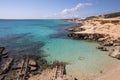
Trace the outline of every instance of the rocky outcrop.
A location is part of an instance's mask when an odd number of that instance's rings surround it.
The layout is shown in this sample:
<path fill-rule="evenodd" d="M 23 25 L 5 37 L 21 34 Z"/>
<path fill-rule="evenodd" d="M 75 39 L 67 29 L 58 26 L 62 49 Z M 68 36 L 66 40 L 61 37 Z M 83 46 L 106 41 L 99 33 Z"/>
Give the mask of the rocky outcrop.
<path fill-rule="evenodd" d="M 82 32 L 71 32 L 73 33 L 69 33 L 68 36 L 69 37 L 73 38 L 74 39 L 78 39 L 89 40 L 96 41 L 103 45 L 104 46 L 119 46 L 120 44 L 120 40 L 119 39 L 115 39 L 109 36 L 109 34 L 96 33 Z"/>
<path fill-rule="evenodd" d="M 35 60 L 31 59 L 30 59 L 28 63 L 30 70 L 31 71 L 36 71 L 37 69 L 37 64 Z"/>
<path fill-rule="evenodd" d="M 12 61 L 13 63 L 13 58 L 8 58 L 2 66 L 1 64 L 0 71 L 0 75 L 6 73 L 10 68 Z"/>
<path fill-rule="evenodd" d="M 96 48 L 101 50 L 102 51 L 108 51 L 108 50 L 105 46 L 101 45 L 100 45 L 97 47 Z"/>
<path fill-rule="evenodd" d="M 0 56 L 4 57 L 2 58 L 7 58 L 8 56 L 8 52 L 4 47 L 0 47 Z"/>
<path fill-rule="evenodd" d="M 76 27 L 74 28 L 67 28 L 66 30 L 70 32 L 74 32 L 81 31 L 85 31 L 85 28 L 80 27 Z"/>
<path fill-rule="evenodd" d="M 104 38 L 105 35 L 104 34 L 94 33 L 85 33 L 81 32 L 79 33 L 76 32 L 68 34 L 68 36 L 73 38 L 76 39 L 83 39 L 87 40 L 85 39 L 94 40 L 96 41 L 100 38 Z"/>
<path fill-rule="evenodd" d="M 59 65 L 57 66 L 52 69 L 48 69 L 42 72 L 42 74 L 40 74 L 30 77 L 29 80 L 79 80 L 76 78 L 66 74 L 65 72 L 66 72 L 65 66 L 61 65 Z"/>
<path fill-rule="evenodd" d="M 29 78 L 31 79 L 32 80 L 77 80 L 76 78 L 72 77 L 67 75 L 66 72 L 65 66 L 67 63 L 56 61 L 53 62 L 53 64 L 48 64 L 46 60 L 37 55 L 38 56 L 34 55 L 25 55 L 13 56 L 9 55 L 9 56 L 5 58 L 3 57 L 7 54 L 8 56 L 8 52 L 7 49 L 6 51 L 4 47 L 0 47 L 0 54 L 2 59 L 0 63 L 0 80 L 28 80 Z M 43 75 L 42 75 L 47 68 L 47 70 L 49 69 L 51 73 L 48 72 Z M 32 77 L 36 76 L 37 75 L 43 76 L 41 77 L 37 77 L 37 78 L 35 77 L 34 79 L 32 78 L 33 79 L 30 78 Z"/>
<path fill-rule="evenodd" d="M 113 57 L 114 58 L 120 59 L 120 46 L 116 46 L 109 54 L 109 56 Z"/>

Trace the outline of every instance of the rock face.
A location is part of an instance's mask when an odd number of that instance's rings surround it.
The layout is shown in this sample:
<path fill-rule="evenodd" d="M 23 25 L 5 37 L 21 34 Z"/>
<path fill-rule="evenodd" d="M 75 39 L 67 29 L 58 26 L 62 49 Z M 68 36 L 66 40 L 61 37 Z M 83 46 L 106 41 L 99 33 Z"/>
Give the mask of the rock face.
<path fill-rule="evenodd" d="M 116 46 L 109 55 L 110 56 L 114 58 L 120 59 L 120 46 Z"/>

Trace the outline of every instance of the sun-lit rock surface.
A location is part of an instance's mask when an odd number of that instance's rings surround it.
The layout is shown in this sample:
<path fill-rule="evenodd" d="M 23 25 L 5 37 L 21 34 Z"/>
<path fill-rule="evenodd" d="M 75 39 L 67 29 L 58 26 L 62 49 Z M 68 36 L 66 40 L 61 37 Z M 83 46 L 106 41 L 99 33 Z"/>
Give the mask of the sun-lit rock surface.
<path fill-rule="evenodd" d="M 116 46 L 109 55 L 114 58 L 120 59 L 120 46 Z"/>

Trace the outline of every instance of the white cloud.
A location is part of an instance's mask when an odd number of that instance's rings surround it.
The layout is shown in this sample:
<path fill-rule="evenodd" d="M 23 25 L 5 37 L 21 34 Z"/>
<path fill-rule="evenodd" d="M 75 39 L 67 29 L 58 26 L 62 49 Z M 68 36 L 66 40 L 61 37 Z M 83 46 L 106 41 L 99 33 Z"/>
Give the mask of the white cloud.
<path fill-rule="evenodd" d="M 60 13 L 64 15 L 65 14 L 70 14 L 75 12 L 86 6 L 91 6 L 93 4 L 89 3 L 79 3 L 79 4 L 72 8 L 68 9 L 65 9 Z"/>
<path fill-rule="evenodd" d="M 65 9 L 63 10 L 59 13 L 55 13 L 52 15 L 50 15 L 46 18 L 53 18 L 53 17 L 57 19 L 62 18 L 70 18 L 81 17 L 80 14 L 76 13 L 78 11 L 82 8 L 86 7 L 87 6 L 91 6 L 93 4 L 91 3 L 80 3 L 78 4 L 74 7 L 69 9 Z"/>

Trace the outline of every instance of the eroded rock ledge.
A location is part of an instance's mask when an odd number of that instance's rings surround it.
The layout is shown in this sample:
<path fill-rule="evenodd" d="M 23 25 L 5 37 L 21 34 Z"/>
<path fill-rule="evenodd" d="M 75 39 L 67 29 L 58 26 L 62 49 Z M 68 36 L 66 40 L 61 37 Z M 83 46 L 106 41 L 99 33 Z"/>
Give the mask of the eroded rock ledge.
<path fill-rule="evenodd" d="M 119 17 L 113 18 L 95 17 L 96 18 L 94 18 L 82 20 L 73 20 L 73 22 L 80 23 L 83 25 L 78 27 L 65 29 L 69 32 L 68 36 L 74 39 L 79 39 L 88 40 L 95 41 L 100 43 L 100 46 L 96 47 L 99 49 L 103 51 L 108 51 L 106 47 L 116 46 L 120 46 L 120 34 L 119 36 L 120 32 L 120 19 Z M 113 56 L 116 57 L 118 60 L 118 56 Z M 111 53 L 110 54 L 111 56 Z"/>
<path fill-rule="evenodd" d="M 100 33 L 93 33 L 85 32 L 87 33 L 81 32 L 74 32 L 69 34 L 68 35 L 68 36 L 73 38 L 76 39 L 90 40 L 96 41 L 105 46 L 119 46 L 120 44 L 120 38 L 117 39 L 117 40 L 109 36 L 109 34 L 106 34 L 102 33 L 104 34 Z"/>
<path fill-rule="evenodd" d="M 78 80 L 74 77 L 70 76 L 68 76 L 65 68 L 67 63 L 64 62 L 54 61 L 52 64 L 48 63 L 47 62 L 45 59 L 38 55 L 34 55 L 28 54 L 30 55 L 24 55 L 20 54 L 16 56 L 12 56 L 8 55 L 10 53 L 4 48 L 6 47 L 0 47 L 0 80 Z M 6 56 L 7 54 L 7 58 Z"/>
<path fill-rule="evenodd" d="M 56 61 L 54 67 L 55 65 L 57 66 L 52 68 L 52 69 L 49 68 L 44 71 L 40 74 L 34 76 L 28 79 L 31 80 L 78 80 L 78 79 L 70 75 L 67 75 L 65 67 L 66 66 L 60 63 L 59 62 L 59 65 L 57 61 L 57 65 L 56 65 Z"/>

